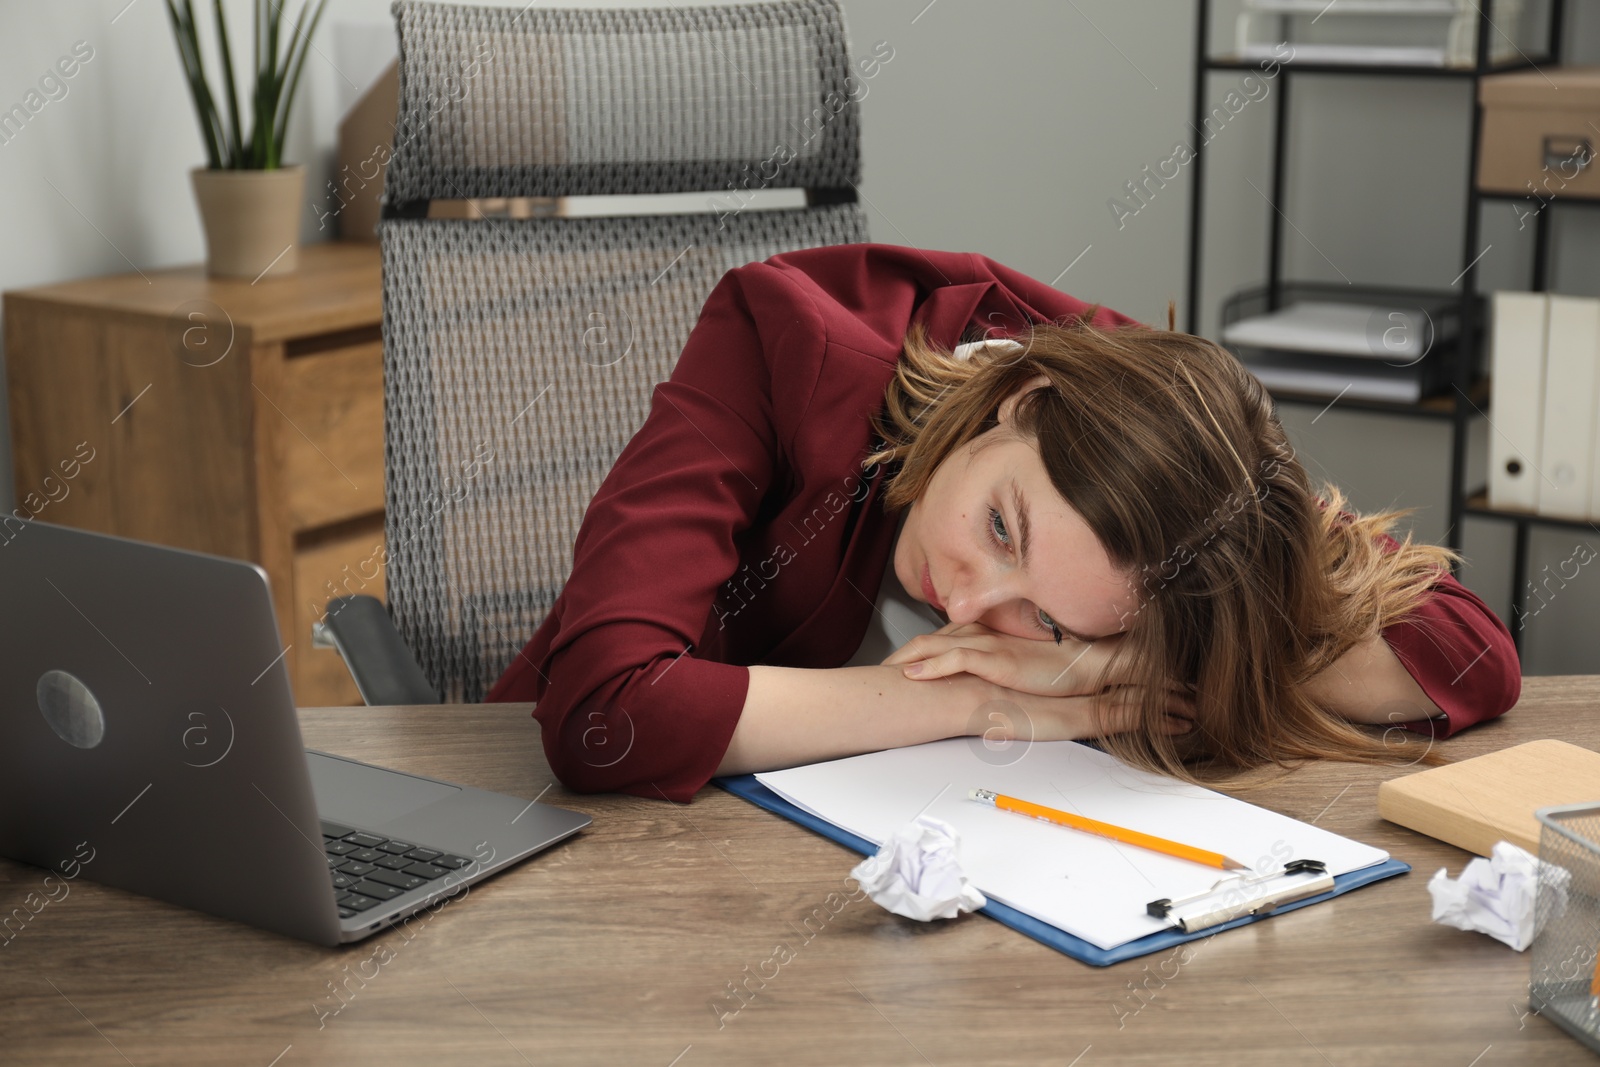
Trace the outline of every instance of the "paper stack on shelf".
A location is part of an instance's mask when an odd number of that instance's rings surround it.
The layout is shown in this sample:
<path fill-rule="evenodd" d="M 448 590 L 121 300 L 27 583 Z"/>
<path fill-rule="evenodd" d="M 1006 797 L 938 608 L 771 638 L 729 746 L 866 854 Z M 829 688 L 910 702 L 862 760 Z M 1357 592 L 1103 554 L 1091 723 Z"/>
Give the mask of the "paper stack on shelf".
<path fill-rule="evenodd" d="M 1232 323 L 1224 328 L 1223 339 L 1225 343 L 1264 348 L 1366 357 L 1396 362 L 1414 360 L 1427 352 L 1435 328 L 1429 315 L 1422 308 L 1398 308 L 1366 304 L 1302 301 L 1278 311 Z"/>
<path fill-rule="evenodd" d="M 1331 65 L 1471 68 L 1475 66 L 1478 26 L 1482 16 L 1476 0 L 1271 0 L 1242 0 L 1234 31 L 1238 59 L 1282 59 L 1286 51 L 1290 58 L 1282 61 Z M 1306 16 L 1313 26 L 1325 16 L 1357 17 L 1394 17 L 1427 23 L 1427 44 L 1373 43 L 1396 38 L 1394 23 L 1374 22 L 1361 42 L 1264 41 L 1257 38 L 1257 29 L 1281 35 L 1287 16 Z M 1524 0 L 1497 0 L 1493 8 L 1498 30 L 1487 44 L 1491 64 L 1516 58 L 1520 49 L 1514 34 L 1520 23 Z M 1510 34 L 1498 29 L 1502 26 L 1511 28 Z"/>
<path fill-rule="evenodd" d="M 1444 385 L 1446 375 L 1443 360 L 1429 357 L 1437 339 L 1456 335 L 1455 319 L 1441 317 L 1437 324 L 1426 308 L 1310 300 L 1294 302 L 1278 311 L 1252 316 L 1223 326 L 1222 341 L 1241 350 L 1241 361 L 1271 391 L 1358 398 L 1412 404 Z"/>
<path fill-rule="evenodd" d="M 1445 47 L 1326 44 L 1308 44 L 1300 43 L 1293 46 L 1294 62 L 1351 65 L 1416 66 L 1445 67 L 1447 57 Z M 1240 58 L 1248 60 L 1268 60 L 1281 57 L 1280 44 L 1251 44 L 1240 50 Z"/>
<path fill-rule="evenodd" d="M 1404 404 L 1419 402 L 1424 394 L 1422 377 L 1412 371 L 1388 367 L 1382 364 L 1352 368 L 1350 359 L 1311 356 L 1269 354 L 1240 360 L 1269 392 L 1371 400 Z"/>

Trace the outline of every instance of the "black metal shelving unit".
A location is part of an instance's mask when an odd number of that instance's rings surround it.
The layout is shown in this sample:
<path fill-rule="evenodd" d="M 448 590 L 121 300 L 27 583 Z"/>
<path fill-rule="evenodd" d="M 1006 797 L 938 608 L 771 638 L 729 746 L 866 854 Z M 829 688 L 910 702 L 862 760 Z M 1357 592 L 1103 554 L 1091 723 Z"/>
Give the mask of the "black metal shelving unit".
<path fill-rule="evenodd" d="M 1578 529 L 1600 534 L 1600 528 L 1593 519 L 1571 519 L 1512 509 L 1490 507 L 1485 488 L 1467 496 L 1463 505 L 1464 514 L 1511 523 L 1514 528 L 1513 565 L 1511 612 L 1514 620 L 1524 614 L 1526 605 L 1528 548 L 1531 528 L 1536 525 L 1555 528 Z M 1547 288 L 1549 273 L 1550 234 L 1552 217 L 1557 201 L 1553 199 L 1542 207 L 1535 219 L 1533 271 L 1533 291 L 1542 291 Z M 1600 200 L 1585 198 L 1568 198 L 1563 204 L 1579 208 L 1600 207 Z M 1484 192 L 1479 195 L 1486 200 L 1514 200 L 1523 198 L 1521 194 Z M 1515 643 L 1521 648 L 1522 627 L 1508 621 Z"/>
<path fill-rule="evenodd" d="M 1282 254 L 1290 89 L 1295 77 L 1310 75 L 1445 79 L 1469 82 L 1472 92 L 1465 217 L 1459 285 L 1460 334 L 1449 356 L 1451 393 L 1410 404 L 1370 400 L 1341 401 L 1345 408 L 1409 417 L 1449 420 L 1451 428 L 1450 503 L 1447 546 L 1460 550 L 1463 518 L 1468 515 L 1512 522 L 1516 526 L 1510 628 L 1520 650 L 1521 628 L 1513 624 L 1524 608 L 1529 527 L 1535 524 L 1600 530 L 1594 523 L 1488 507 L 1485 487 L 1471 492 L 1465 487 L 1468 421 L 1487 412 L 1488 380 L 1472 380 L 1485 339 L 1477 289 L 1481 213 L 1484 201 L 1518 199 L 1521 195 L 1480 191 L 1477 174 L 1483 115 L 1477 86 L 1482 77 L 1559 63 L 1565 19 L 1565 0 L 1551 0 L 1544 55 L 1491 66 L 1490 41 L 1495 33 L 1493 0 L 1483 0 L 1478 11 L 1475 64 L 1472 68 L 1307 62 L 1280 63 L 1275 108 L 1266 288 L 1269 309 L 1278 309 L 1284 284 Z M 1261 61 L 1211 56 L 1211 0 L 1198 0 L 1193 93 L 1193 129 L 1200 132 L 1206 119 L 1210 75 L 1216 72 L 1261 71 Z M 1190 202 L 1186 321 L 1189 333 L 1198 329 L 1206 147 L 1202 142 L 1195 147 Z M 1533 290 L 1544 290 L 1548 282 L 1552 200 L 1535 216 Z M 1273 399 L 1278 402 L 1326 406 L 1330 397 L 1277 391 Z M 1287 41 L 1289 14 L 1280 19 L 1280 36 Z M 1569 204 L 1600 204 L 1600 200 L 1566 199 Z"/>

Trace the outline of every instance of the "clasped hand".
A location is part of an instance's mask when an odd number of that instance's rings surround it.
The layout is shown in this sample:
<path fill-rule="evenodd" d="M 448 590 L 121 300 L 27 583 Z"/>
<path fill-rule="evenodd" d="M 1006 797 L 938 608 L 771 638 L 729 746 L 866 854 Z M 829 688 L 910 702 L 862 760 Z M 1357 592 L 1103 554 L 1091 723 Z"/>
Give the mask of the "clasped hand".
<path fill-rule="evenodd" d="M 1030 639 L 1000 632 L 978 623 L 952 624 L 912 639 L 885 659 L 882 665 L 901 665 L 906 676 L 920 680 L 931 680 L 966 673 L 1019 694 L 1067 699 L 1061 705 L 1104 705 L 1110 716 L 1102 723 L 1112 731 L 1131 728 L 1136 720 L 1136 705 L 1141 686 L 1121 668 L 1113 667 L 1112 656 L 1123 635 L 1112 635 L 1087 643 L 1065 638 L 1059 644 L 1049 639 Z M 1191 728 L 1193 706 L 1184 686 L 1169 682 L 1166 688 L 1167 732 L 1179 733 Z"/>
<path fill-rule="evenodd" d="M 1110 675 L 1110 657 L 1122 635 L 1113 635 L 1088 644 L 1066 637 L 1059 645 L 1050 639 L 1029 639 L 993 630 L 980 623 L 949 624 L 934 632 L 915 637 L 885 659 L 883 665 L 905 665 L 907 676 L 927 680 L 965 672 L 1018 692 L 1047 696 L 1087 695 L 1131 680 Z"/>

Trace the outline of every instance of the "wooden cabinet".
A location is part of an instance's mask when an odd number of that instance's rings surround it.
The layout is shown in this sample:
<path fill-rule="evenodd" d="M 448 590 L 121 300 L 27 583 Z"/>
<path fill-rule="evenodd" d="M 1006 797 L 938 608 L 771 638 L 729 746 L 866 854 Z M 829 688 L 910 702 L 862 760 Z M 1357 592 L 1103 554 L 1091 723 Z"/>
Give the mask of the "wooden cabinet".
<path fill-rule="evenodd" d="M 310 647 L 310 627 L 329 597 L 352 591 L 383 596 L 383 405 L 379 250 L 373 244 L 329 243 L 304 247 L 297 274 L 256 281 L 209 278 L 199 266 L 86 280 L 4 294 L 5 354 L 9 381 L 17 511 L 47 521 L 255 561 L 268 571 L 298 704 L 307 705 L 361 703 L 336 653 Z"/>

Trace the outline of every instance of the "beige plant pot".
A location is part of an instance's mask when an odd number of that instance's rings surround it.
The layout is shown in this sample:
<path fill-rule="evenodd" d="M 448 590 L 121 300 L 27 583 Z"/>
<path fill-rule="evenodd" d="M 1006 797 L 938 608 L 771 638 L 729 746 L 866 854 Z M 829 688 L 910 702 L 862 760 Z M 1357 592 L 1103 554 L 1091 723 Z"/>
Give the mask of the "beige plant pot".
<path fill-rule="evenodd" d="M 299 237 L 305 175 L 303 166 L 296 165 L 270 170 L 213 170 L 202 167 L 191 170 L 192 183 L 206 238 L 208 273 L 214 276 L 240 277 L 252 279 L 289 274 L 297 269 Z"/>

